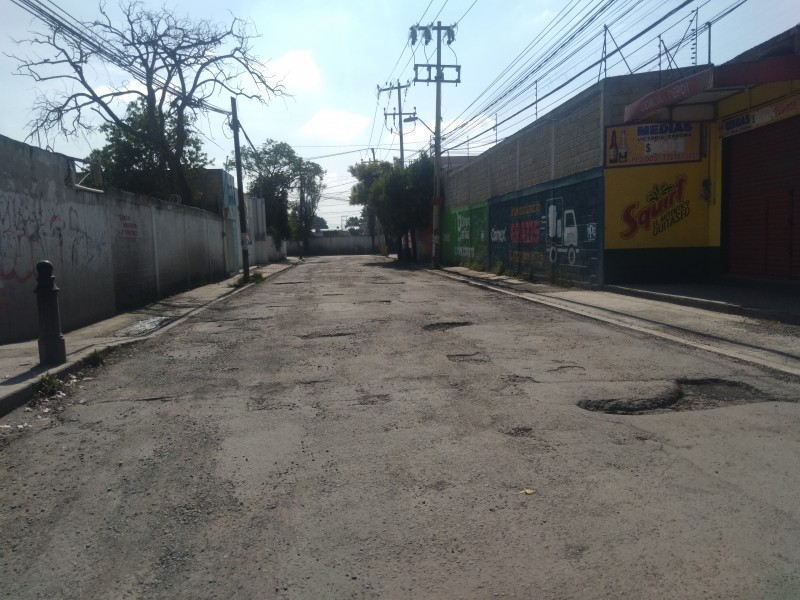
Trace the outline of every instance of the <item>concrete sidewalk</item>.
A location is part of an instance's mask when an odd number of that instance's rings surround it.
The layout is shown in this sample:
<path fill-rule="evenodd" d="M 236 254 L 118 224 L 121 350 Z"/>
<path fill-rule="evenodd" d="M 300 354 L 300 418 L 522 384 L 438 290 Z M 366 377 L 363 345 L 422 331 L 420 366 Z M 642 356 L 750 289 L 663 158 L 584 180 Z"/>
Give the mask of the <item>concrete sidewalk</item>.
<path fill-rule="evenodd" d="M 237 275 L 226 280 L 196 288 L 164 299 L 137 310 L 120 314 L 113 317 L 64 334 L 67 354 L 67 363 L 54 367 L 39 366 L 38 341 L 34 340 L 0 346 L 0 417 L 25 403 L 34 395 L 39 378 L 44 374 L 64 375 L 80 368 L 82 361 L 94 352 L 125 345 L 162 333 L 191 315 L 221 299 L 235 294 L 250 286 L 234 288 L 233 283 L 241 276 Z M 251 269 L 251 273 L 259 273 L 266 279 L 298 264 L 299 260 L 291 258 L 285 261 Z"/>
<path fill-rule="evenodd" d="M 600 290 L 591 292 L 599 299 L 606 293 L 617 294 L 723 313 L 767 320 L 796 325 L 800 325 L 800 284 L 770 287 L 758 287 L 733 281 L 717 283 L 680 284 L 641 284 L 609 285 Z M 579 288 L 565 288 L 544 283 L 532 282 L 484 272 L 474 271 L 461 267 L 447 267 L 442 270 L 509 289 L 543 294 L 554 293 L 585 292 Z"/>

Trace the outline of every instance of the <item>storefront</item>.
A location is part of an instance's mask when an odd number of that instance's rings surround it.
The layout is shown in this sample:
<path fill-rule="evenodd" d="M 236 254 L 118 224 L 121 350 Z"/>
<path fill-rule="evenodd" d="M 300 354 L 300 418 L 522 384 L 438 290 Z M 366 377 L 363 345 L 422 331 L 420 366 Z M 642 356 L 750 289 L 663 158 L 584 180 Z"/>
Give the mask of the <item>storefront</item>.
<path fill-rule="evenodd" d="M 793 53 L 716 66 L 649 94 L 626 107 L 626 123 L 654 122 L 678 128 L 689 122 L 702 132 L 700 159 L 695 167 L 658 166 L 652 173 L 653 186 L 682 182 L 685 207 L 682 218 L 667 217 L 668 229 L 682 234 L 661 236 L 661 223 L 646 244 L 619 239 L 610 231 L 617 211 L 626 207 L 615 204 L 615 197 L 642 179 L 631 168 L 619 169 L 620 136 L 618 132 L 615 150 L 607 149 L 606 192 L 606 248 L 607 282 L 637 276 L 639 265 L 630 254 L 627 261 L 613 260 L 617 251 L 649 248 L 652 258 L 670 257 L 670 265 L 690 278 L 703 272 L 697 265 L 706 264 L 708 278 L 718 275 L 791 281 L 800 279 L 800 56 Z M 616 154 L 617 164 L 608 164 L 608 157 Z M 672 170 L 685 171 L 685 179 Z M 653 217 L 660 209 L 650 208 Z M 705 219 L 695 218 L 702 212 Z"/>

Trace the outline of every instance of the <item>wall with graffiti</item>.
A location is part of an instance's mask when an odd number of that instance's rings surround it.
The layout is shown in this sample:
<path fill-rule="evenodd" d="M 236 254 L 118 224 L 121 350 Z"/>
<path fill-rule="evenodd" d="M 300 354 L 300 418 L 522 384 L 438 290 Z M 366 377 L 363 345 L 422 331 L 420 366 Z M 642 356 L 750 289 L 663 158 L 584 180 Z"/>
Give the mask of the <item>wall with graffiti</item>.
<path fill-rule="evenodd" d="M 490 200 L 488 207 L 488 248 L 487 267 L 492 270 L 500 267 L 517 275 L 547 279 L 561 283 L 599 285 L 602 281 L 602 251 L 603 169 L 593 169 L 582 173 L 529 188 Z"/>
<path fill-rule="evenodd" d="M 35 298 L 36 277 L 35 264 L 42 259 L 54 263 L 57 284 L 61 290 L 59 297 L 62 327 L 67 331 L 113 315 L 116 311 L 141 305 L 178 289 L 183 289 L 225 275 L 222 219 L 204 211 L 116 191 L 100 193 L 76 186 L 70 159 L 0 136 L 0 344 L 35 338 L 38 334 L 38 321 Z"/>

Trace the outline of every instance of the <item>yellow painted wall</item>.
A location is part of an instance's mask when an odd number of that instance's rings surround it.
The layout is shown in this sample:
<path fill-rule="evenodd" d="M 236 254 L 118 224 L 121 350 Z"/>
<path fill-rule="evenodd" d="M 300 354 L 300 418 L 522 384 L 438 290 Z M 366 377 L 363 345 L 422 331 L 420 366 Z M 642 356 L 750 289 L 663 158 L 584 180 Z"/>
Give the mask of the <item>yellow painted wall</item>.
<path fill-rule="evenodd" d="M 605 169 L 605 249 L 670 248 L 703 247 L 709 246 L 709 203 L 702 198 L 704 180 L 708 178 L 709 166 L 707 161 L 670 164 L 653 166 Z"/>

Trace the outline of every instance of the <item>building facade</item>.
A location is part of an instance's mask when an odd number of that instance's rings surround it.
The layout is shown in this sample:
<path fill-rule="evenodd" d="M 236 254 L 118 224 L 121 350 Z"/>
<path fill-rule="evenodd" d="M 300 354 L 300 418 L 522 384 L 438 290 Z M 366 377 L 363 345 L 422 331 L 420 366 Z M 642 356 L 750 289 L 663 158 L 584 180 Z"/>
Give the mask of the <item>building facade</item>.
<path fill-rule="evenodd" d="M 799 143 L 800 45 L 796 28 L 719 67 L 710 66 L 606 78 L 446 177 L 443 229 L 443 257 L 446 264 L 471 264 L 570 284 L 597 285 L 632 282 L 704 281 L 723 275 L 791 280 L 800 278 Z"/>

